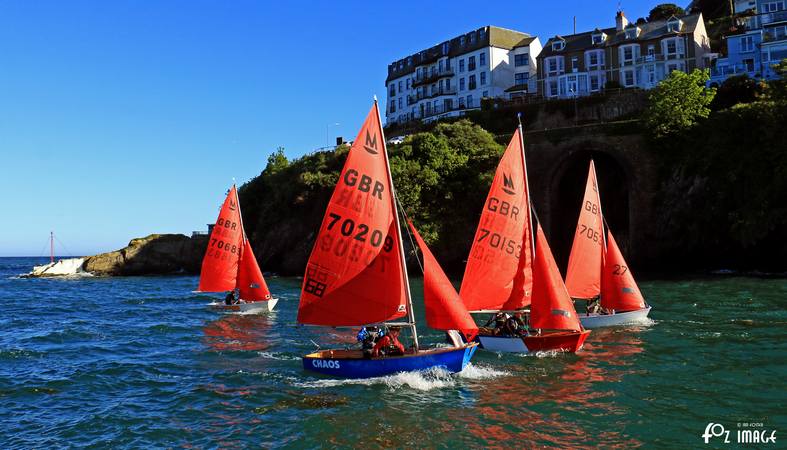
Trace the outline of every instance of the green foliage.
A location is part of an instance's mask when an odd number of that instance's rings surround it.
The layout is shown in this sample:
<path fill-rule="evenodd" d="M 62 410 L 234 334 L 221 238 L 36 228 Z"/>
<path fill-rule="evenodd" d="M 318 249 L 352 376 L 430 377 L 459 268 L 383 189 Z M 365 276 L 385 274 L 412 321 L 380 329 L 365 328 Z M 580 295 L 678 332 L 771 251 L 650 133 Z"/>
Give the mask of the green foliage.
<path fill-rule="evenodd" d="M 669 174 L 664 183 L 662 203 L 664 240 L 673 246 L 676 258 L 696 258 L 699 254 L 708 261 L 739 266 L 746 264 L 758 268 L 784 266 L 783 255 L 787 253 L 787 195 L 787 134 L 783 129 L 783 121 L 787 111 L 785 103 L 759 101 L 747 104 L 740 104 L 712 114 L 709 119 L 689 132 L 660 141 L 662 147 L 672 147 L 670 153 L 679 156 L 670 166 Z"/>
<path fill-rule="evenodd" d="M 455 264 L 465 258 L 467 249 L 463 246 L 457 246 L 456 242 L 470 242 L 475 231 L 479 205 L 483 203 L 496 166 L 504 148 L 496 142 L 491 134 L 466 119 L 452 123 L 441 123 L 431 132 L 411 135 L 401 145 L 390 148 L 392 173 L 398 196 L 406 211 L 426 240 L 448 265 Z"/>
<path fill-rule="evenodd" d="M 781 78 L 770 81 L 768 85 L 768 96 L 772 101 L 783 102 L 787 101 L 787 58 L 780 60 L 780 62 L 772 66 L 773 69 Z"/>
<path fill-rule="evenodd" d="M 672 3 L 663 3 L 665 4 L 660 4 L 655 7 L 651 9 L 647 19 L 650 22 L 661 20 L 665 20 L 674 15 L 678 17 L 685 15 L 684 9 L 677 5 Z"/>
<path fill-rule="evenodd" d="M 715 95 L 715 88 L 705 88 L 705 84 L 709 77 L 708 71 L 696 69 L 689 74 L 679 71 L 674 71 L 649 94 L 649 106 L 645 113 L 646 126 L 654 137 L 662 137 L 669 134 L 685 130 L 693 126 L 701 119 L 707 118 L 710 113 L 709 106 Z"/>
<path fill-rule="evenodd" d="M 763 96 L 766 91 L 766 83 L 749 78 L 745 73 L 744 75 L 730 77 L 718 88 L 715 96 L 710 105 L 711 110 L 716 111 L 730 107 L 740 103 L 750 103 L 759 99 Z"/>

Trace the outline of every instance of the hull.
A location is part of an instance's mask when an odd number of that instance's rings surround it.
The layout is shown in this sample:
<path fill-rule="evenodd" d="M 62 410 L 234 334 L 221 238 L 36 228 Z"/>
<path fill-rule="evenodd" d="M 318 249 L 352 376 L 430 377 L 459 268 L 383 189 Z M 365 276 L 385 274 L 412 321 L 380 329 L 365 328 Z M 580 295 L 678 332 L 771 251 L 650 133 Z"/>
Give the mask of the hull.
<path fill-rule="evenodd" d="M 590 331 L 585 330 L 581 332 L 567 331 L 548 332 L 541 335 L 534 335 L 523 337 L 513 337 L 482 335 L 479 334 L 478 339 L 483 349 L 498 352 L 521 353 L 527 353 L 541 351 L 560 351 L 574 353 L 581 349 Z"/>
<path fill-rule="evenodd" d="M 453 373 L 462 371 L 474 354 L 478 344 L 471 343 L 458 348 L 436 348 L 420 351 L 416 354 L 407 354 L 399 356 L 366 359 L 360 350 L 325 350 L 312 353 L 303 357 L 303 366 L 305 370 L 343 378 L 368 378 L 384 376 L 402 372 L 411 372 L 438 367 Z"/>
<path fill-rule="evenodd" d="M 278 301 L 277 297 L 267 301 L 250 302 L 228 305 L 221 303 L 212 305 L 214 308 L 228 311 L 236 311 L 248 314 L 252 314 L 267 313 L 273 311 L 274 308 Z"/>
<path fill-rule="evenodd" d="M 644 320 L 648 315 L 652 307 L 648 306 L 648 307 L 638 310 L 605 315 L 601 314 L 579 314 L 580 321 L 585 328 L 590 329 L 611 326 L 617 326 L 639 321 Z"/>

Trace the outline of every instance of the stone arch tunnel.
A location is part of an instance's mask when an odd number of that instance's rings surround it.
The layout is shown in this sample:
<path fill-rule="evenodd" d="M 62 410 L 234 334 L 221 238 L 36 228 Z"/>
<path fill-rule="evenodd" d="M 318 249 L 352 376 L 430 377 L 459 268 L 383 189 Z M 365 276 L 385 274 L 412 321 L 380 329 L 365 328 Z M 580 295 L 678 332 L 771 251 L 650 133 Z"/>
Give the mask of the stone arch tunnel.
<path fill-rule="evenodd" d="M 657 235 L 654 199 L 658 186 L 655 160 L 645 147 L 644 141 L 639 133 L 610 133 L 603 125 L 570 129 L 568 133 L 561 133 L 557 130 L 527 132 L 525 136 L 525 146 L 533 201 L 560 269 L 564 273 L 573 240 L 591 158 L 595 161 L 601 197 L 602 211 L 627 260 L 636 267 L 651 267 L 650 260 L 656 256 L 656 247 L 652 244 Z"/>

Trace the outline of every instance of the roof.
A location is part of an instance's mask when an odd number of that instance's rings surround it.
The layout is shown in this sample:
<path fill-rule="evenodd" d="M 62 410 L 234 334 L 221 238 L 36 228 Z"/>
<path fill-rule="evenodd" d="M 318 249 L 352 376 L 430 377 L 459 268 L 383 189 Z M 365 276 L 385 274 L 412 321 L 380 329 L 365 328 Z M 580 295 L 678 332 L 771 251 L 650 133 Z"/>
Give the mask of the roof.
<path fill-rule="evenodd" d="M 389 65 L 386 83 L 392 80 L 414 72 L 416 67 L 432 63 L 445 56 L 453 57 L 491 46 L 508 49 L 529 45 L 536 38 L 525 33 L 494 26 L 485 26 L 443 42 L 429 48 L 400 59 Z"/>
<path fill-rule="evenodd" d="M 602 48 L 629 43 L 646 41 L 660 38 L 670 35 L 678 35 L 693 34 L 701 18 L 701 14 L 691 14 L 679 18 L 683 23 L 680 32 L 676 33 L 667 31 L 667 22 L 676 18 L 674 16 L 667 19 L 637 25 L 641 31 L 636 39 L 626 39 L 625 30 L 617 31 L 615 27 L 601 29 L 597 28 L 592 31 L 563 36 L 556 36 L 547 40 L 538 58 L 584 51 L 595 48 Z M 608 36 L 603 43 L 593 45 L 591 36 L 599 32 L 604 32 Z M 564 49 L 560 50 L 552 50 L 552 42 L 560 38 L 566 42 Z M 629 29 L 636 24 L 632 22 L 625 28 Z"/>

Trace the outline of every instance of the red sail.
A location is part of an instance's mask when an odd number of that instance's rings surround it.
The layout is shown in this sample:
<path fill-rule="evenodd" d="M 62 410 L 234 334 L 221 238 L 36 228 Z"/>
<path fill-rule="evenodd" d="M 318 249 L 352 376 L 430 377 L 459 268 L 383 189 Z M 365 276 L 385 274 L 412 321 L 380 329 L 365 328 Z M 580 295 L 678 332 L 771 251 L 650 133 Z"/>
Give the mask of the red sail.
<path fill-rule="evenodd" d="M 478 327 L 464 305 L 459 295 L 441 268 L 439 264 L 415 228 L 413 224 L 409 223 L 423 256 L 424 268 L 424 300 L 427 322 L 430 327 L 440 330 L 461 330 L 468 342 L 474 339 L 478 331 Z"/>
<path fill-rule="evenodd" d="M 242 243 L 242 226 L 236 189 L 233 185 L 225 200 L 209 239 L 207 250 L 202 263 L 199 286 L 199 290 L 205 292 L 219 292 L 232 290 L 235 288 Z"/>
<path fill-rule="evenodd" d="M 579 331 L 581 327 L 572 301 L 566 289 L 541 226 L 537 225 L 536 252 L 533 267 L 533 293 L 531 307 L 531 317 L 530 324 L 532 328 L 554 330 L 572 330 Z"/>
<path fill-rule="evenodd" d="M 621 253 L 611 232 L 607 233 L 607 249 L 605 261 L 600 303 L 602 307 L 620 312 L 638 310 L 646 307 L 645 301 Z"/>
<path fill-rule="evenodd" d="M 404 272 L 400 259 L 399 238 L 394 219 L 395 209 L 390 180 L 383 132 L 375 102 L 348 154 L 347 159 L 329 203 L 308 262 L 303 284 L 297 322 L 316 325 L 351 326 L 388 321 L 406 315 Z"/>
<path fill-rule="evenodd" d="M 575 298 L 592 298 L 600 295 L 603 246 L 603 224 L 600 200 L 594 164 L 591 159 L 585 192 L 580 212 L 566 274 L 566 286 L 570 295 Z"/>
<path fill-rule="evenodd" d="M 499 309 L 516 309 L 529 305 L 532 286 L 529 205 L 525 167 L 523 159 L 521 132 L 517 130 L 511 140 L 497 168 L 480 220 L 468 258 L 460 291 L 460 295 L 468 310 Z"/>
<path fill-rule="evenodd" d="M 237 286 L 240 292 L 240 298 L 246 301 L 263 301 L 271 299 L 271 295 L 252 250 L 249 240 L 247 238 L 244 243 L 243 250 L 240 261 L 240 265 L 238 275 Z"/>

